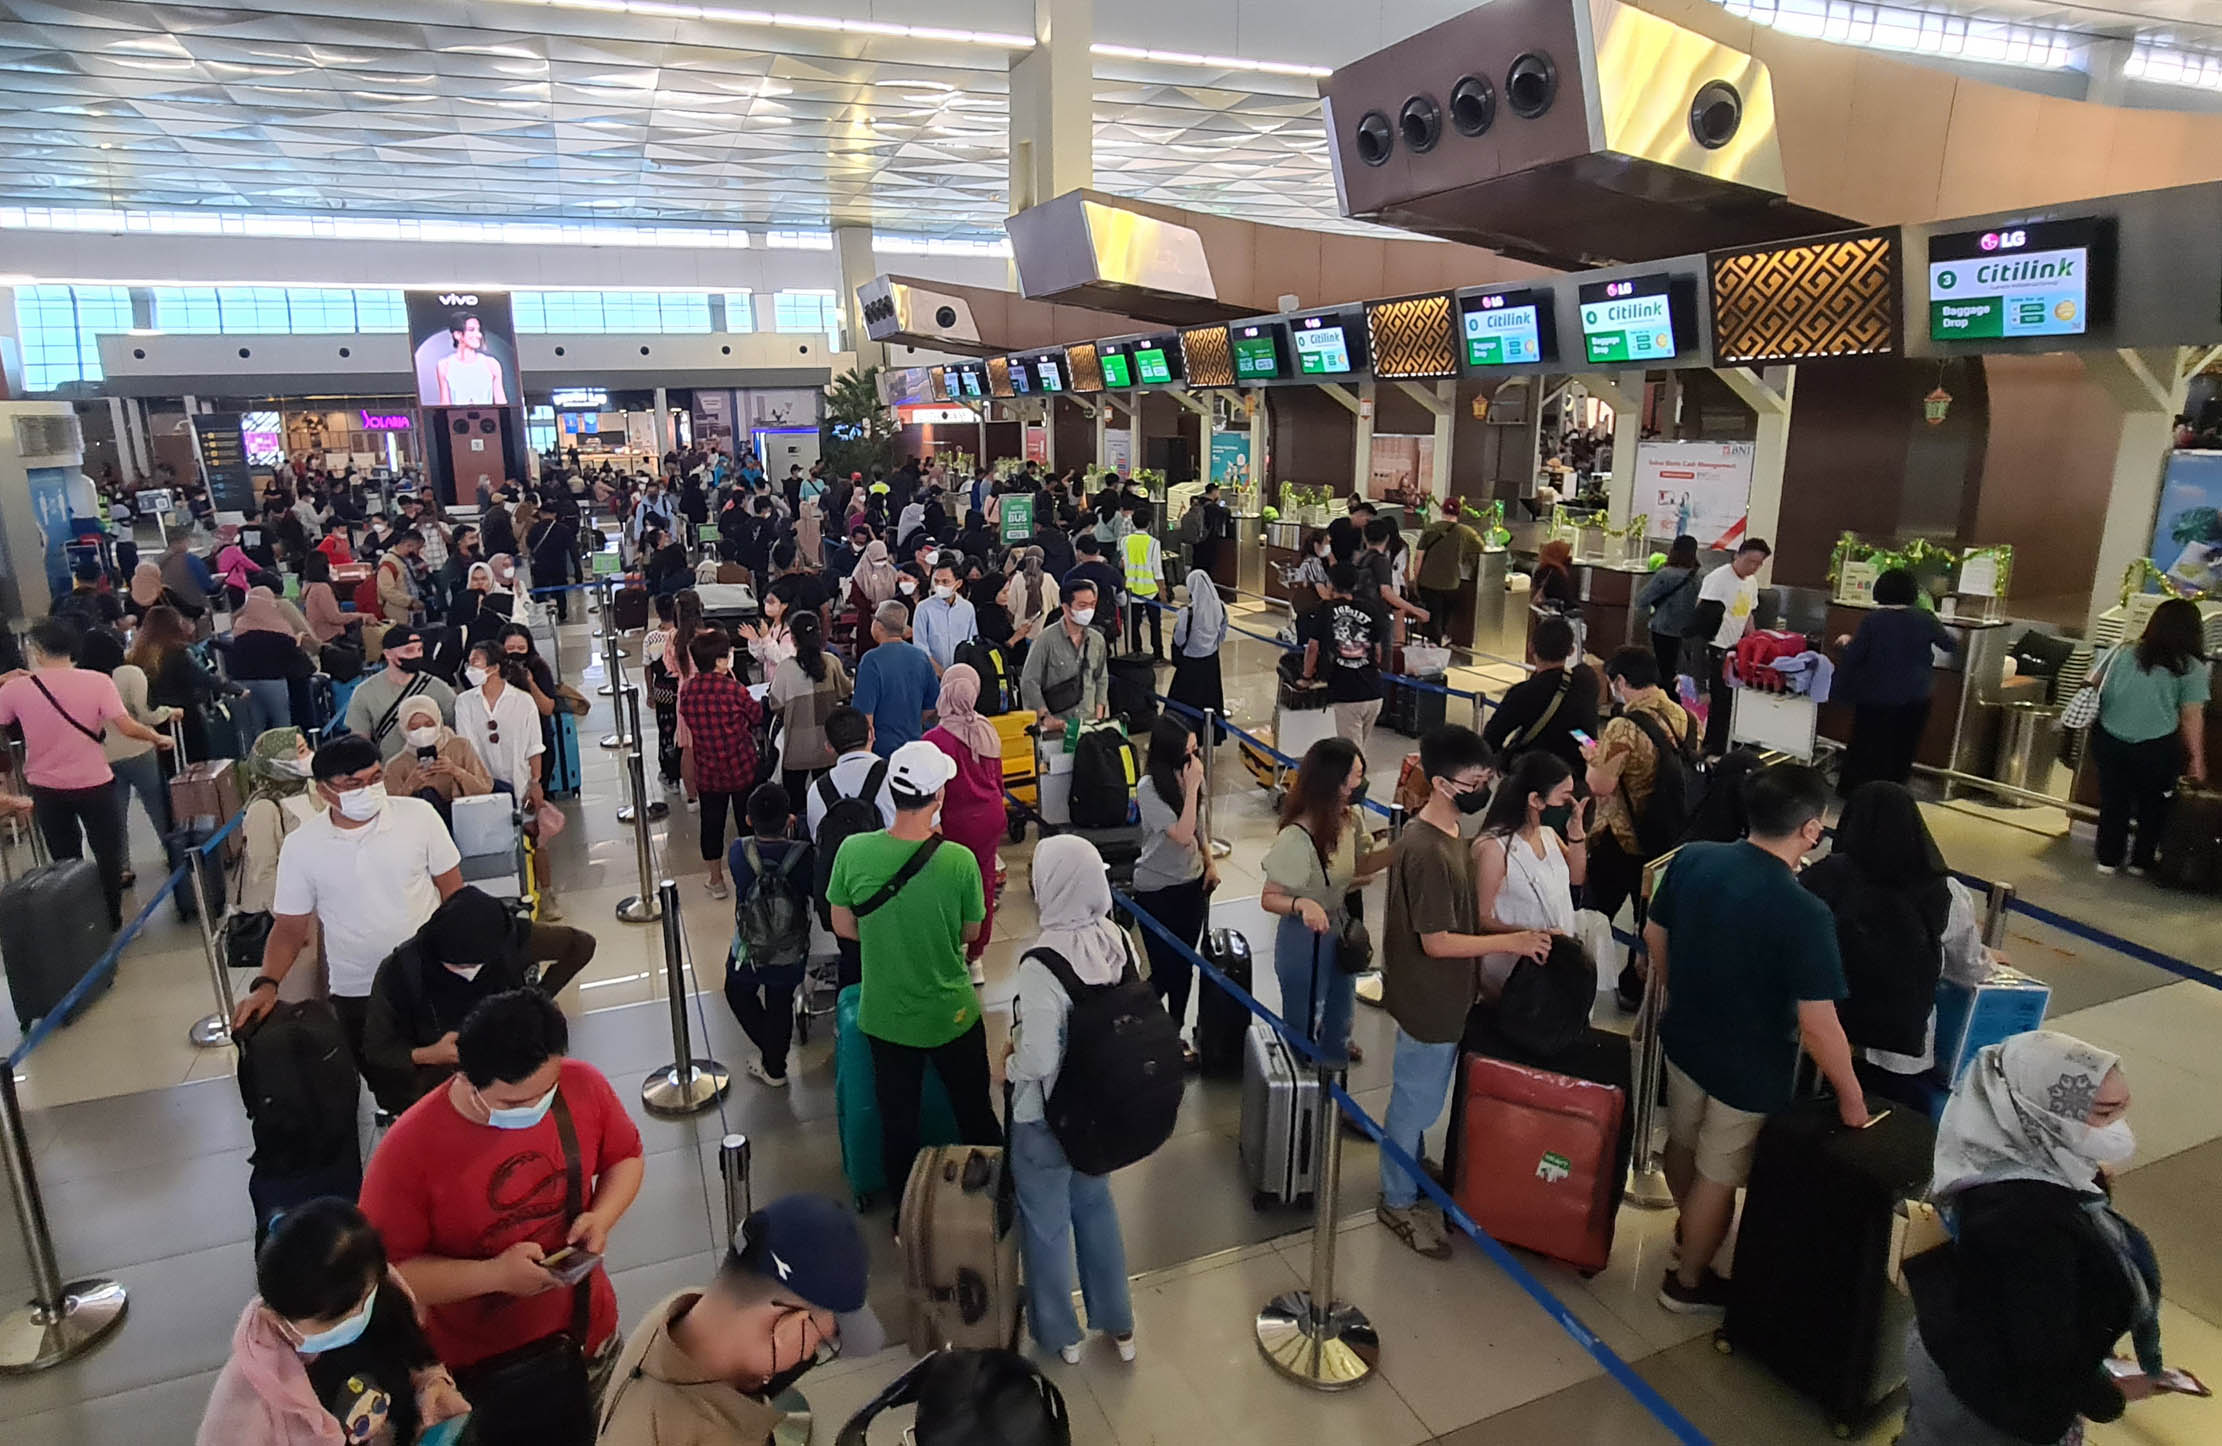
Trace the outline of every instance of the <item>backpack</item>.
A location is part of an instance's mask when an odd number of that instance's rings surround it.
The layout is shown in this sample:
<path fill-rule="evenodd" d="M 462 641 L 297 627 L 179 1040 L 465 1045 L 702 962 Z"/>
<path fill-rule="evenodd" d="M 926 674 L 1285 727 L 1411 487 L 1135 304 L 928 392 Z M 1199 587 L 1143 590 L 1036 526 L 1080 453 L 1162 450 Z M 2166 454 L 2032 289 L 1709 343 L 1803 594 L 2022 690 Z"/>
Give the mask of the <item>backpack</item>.
<path fill-rule="evenodd" d="M 1659 857 L 1682 842 L 1704 796 L 1705 777 L 1681 744 L 1669 738 L 1656 719 L 1635 708 L 1621 715 L 1636 726 L 1653 747 L 1656 761 L 1651 792 L 1640 812 L 1635 812 L 1634 823 L 1640 857 L 1646 861 Z"/>
<path fill-rule="evenodd" d="M 280 1004 L 240 1042 L 238 1084 L 251 1124 L 254 1151 L 250 1163 L 262 1171 L 284 1175 L 310 1171 L 357 1157 L 356 1116 L 360 1082 L 337 1014 L 326 1000 Z"/>
<path fill-rule="evenodd" d="M 1052 949 L 1034 949 L 1028 955 L 1045 965 L 1072 1002 L 1065 1023 L 1064 1052 L 1056 1083 L 1045 1105 L 1045 1119 L 1075 1171 L 1100 1176 L 1148 1157 L 1171 1136 L 1185 1086 L 1185 1064 L 1177 1025 L 1136 970 L 1130 944 L 1119 980 L 1111 985 L 1091 986 L 1079 981 L 1068 961 Z"/>
<path fill-rule="evenodd" d="M 817 852 L 814 883 L 816 903 L 821 923 L 830 929 L 831 919 L 828 898 L 833 864 L 841 846 L 850 836 L 876 831 L 886 826 L 877 802 L 887 774 L 887 760 L 875 760 L 866 777 L 859 795 L 852 797 L 840 794 L 829 773 L 820 777 L 815 786 L 825 806 L 812 840 Z"/>
<path fill-rule="evenodd" d="M 807 958 L 810 930 L 809 904 L 790 878 L 807 847 L 790 841 L 778 862 L 767 869 L 760 856 L 758 840 L 743 839 L 743 855 L 752 871 L 752 881 L 736 910 L 736 956 L 753 969 L 764 970 L 802 965 Z"/>
<path fill-rule="evenodd" d="M 1071 823 L 1079 828 L 1121 828 L 1135 821 L 1135 787 L 1140 772 L 1138 752 L 1132 740 L 1113 722 L 1084 728 L 1077 739 L 1071 779 L 1069 807 Z"/>
<path fill-rule="evenodd" d="M 1007 651 L 1002 645 L 983 639 L 973 639 L 959 644 L 955 650 L 954 661 L 974 668 L 981 681 L 977 711 L 986 716 L 997 716 L 1013 711 L 1019 705 L 1017 680 L 1009 664 Z"/>

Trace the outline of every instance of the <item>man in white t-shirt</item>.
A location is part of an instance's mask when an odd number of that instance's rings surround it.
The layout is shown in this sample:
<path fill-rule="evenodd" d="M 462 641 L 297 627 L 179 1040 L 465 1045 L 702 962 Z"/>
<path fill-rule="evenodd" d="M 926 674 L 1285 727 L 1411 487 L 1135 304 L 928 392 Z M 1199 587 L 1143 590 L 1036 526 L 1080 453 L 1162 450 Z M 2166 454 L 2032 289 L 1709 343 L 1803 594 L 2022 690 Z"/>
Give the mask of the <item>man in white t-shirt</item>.
<path fill-rule="evenodd" d="M 1703 749 L 1709 757 L 1726 752 L 1733 701 L 1725 670 L 1726 659 L 1755 625 L 1759 587 L 1755 576 L 1771 554 L 1769 543 L 1754 537 L 1742 541 L 1728 564 L 1705 575 L 1699 594 L 1696 626 L 1700 635 L 1708 634 L 1709 711 Z"/>
<path fill-rule="evenodd" d="M 261 969 L 232 1017 L 235 1031 L 266 1015 L 277 1001 L 279 985 L 317 928 L 321 930 L 331 999 L 358 1064 L 369 997 L 377 968 L 391 951 L 414 936 L 439 905 L 462 886 L 460 856 L 438 812 L 418 798 L 388 798 L 383 783 L 384 762 L 375 743 L 358 734 L 344 734 L 319 748 L 312 761 L 313 794 L 324 809 L 286 837 L 279 858 L 270 930 Z"/>
<path fill-rule="evenodd" d="M 484 641 L 471 645 L 464 675 L 471 686 L 456 697 L 456 731 L 472 744 L 497 784 L 505 785 L 526 811 L 535 811 L 543 800 L 541 777 L 545 747 L 538 710 L 528 689 L 529 673 L 522 662 L 507 660 L 496 642 Z"/>
<path fill-rule="evenodd" d="M 828 714 L 825 727 L 829 744 L 837 751 L 837 758 L 826 774 L 807 787 L 804 814 L 808 836 L 815 841 L 829 806 L 824 790 L 829 783 L 836 798 L 862 798 L 875 769 L 881 774 L 875 802 L 880 828 L 891 827 L 896 815 L 885 762 L 873 749 L 874 729 L 870 718 L 854 707 L 845 704 Z M 858 939 L 835 937 L 838 953 L 837 980 L 841 987 L 861 982 L 861 953 Z"/>

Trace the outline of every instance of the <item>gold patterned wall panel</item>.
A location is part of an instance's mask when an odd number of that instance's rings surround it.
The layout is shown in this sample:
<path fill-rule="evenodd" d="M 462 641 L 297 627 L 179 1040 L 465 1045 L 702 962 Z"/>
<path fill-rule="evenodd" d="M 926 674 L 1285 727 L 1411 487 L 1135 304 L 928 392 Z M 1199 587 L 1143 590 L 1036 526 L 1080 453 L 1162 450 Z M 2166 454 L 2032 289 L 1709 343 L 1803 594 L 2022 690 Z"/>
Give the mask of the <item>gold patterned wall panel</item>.
<path fill-rule="evenodd" d="M 1380 379 L 1448 378 L 1458 374 L 1452 297 L 1446 293 L 1366 304 L 1373 374 Z"/>
<path fill-rule="evenodd" d="M 1067 346 L 1065 352 L 1072 391 L 1082 393 L 1096 393 L 1104 390 L 1104 379 L 1095 343 L 1080 343 Z"/>
<path fill-rule="evenodd" d="M 1786 361 L 1815 357 L 1893 355 L 1902 349 L 1898 233 L 1892 229 L 1798 244 L 1713 253 L 1710 259 L 1712 309 L 1716 359 L 1721 364 Z"/>
<path fill-rule="evenodd" d="M 1222 324 L 1182 331 L 1180 338 L 1186 383 L 1191 387 L 1233 387 L 1236 381 L 1227 327 Z"/>
<path fill-rule="evenodd" d="M 993 397 L 1008 398 L 1015 396 L 1010 377 L 1010 363 L 1006 357 L 994 356 L 987 359 L 989 388 Z"/>

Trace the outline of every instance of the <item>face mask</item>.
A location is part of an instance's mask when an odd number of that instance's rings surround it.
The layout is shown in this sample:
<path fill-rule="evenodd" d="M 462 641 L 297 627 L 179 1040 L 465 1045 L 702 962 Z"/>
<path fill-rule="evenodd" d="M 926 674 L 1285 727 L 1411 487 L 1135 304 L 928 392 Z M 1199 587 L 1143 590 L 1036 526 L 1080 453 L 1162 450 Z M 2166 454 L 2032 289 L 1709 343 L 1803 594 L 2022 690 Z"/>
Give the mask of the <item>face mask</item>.
<path fill-rule="evenodd" d="M 271 766 L 274 771 L 287 776 L 299 778 L 311 777 L 313 766 L 313 759 L 295 756 L 272 759 Z"/>
<path fill-rule="evenodd" d="M 2127 1119 L 2118 1119 L 2103 1127 L 2084 1126 L 2082 1138 L 2076 1147 L 2079 1154 L 2097 1164 L 2120 1167 L 2135 1155 L 2135 1138 Z"/>
<path fill-rule="evenodd" d="M 395 668 L 407 674 L 415 674 L 422 671 L 425 662 L 421 656 L 389 655 L 389 660 Z"/>
<path fill-rule="evenodd" d="M 806 1355 L 794 1365 L 784 1370 L 776 1370 L 778 1349 L 776 1334 L 774 1340 L 774 1358 L 775 1372 L 765 1381 L 758 1394 L 765 1400 L 775 1400 L 819 1364 L 818 1354 Z"/>
<path fill-rule="evenodd" d="M 914 579 L 904 578 L 898 581 L 899 590 L 907 596 L 915 593 L 917 584 Z"/>
<path fill-rule="evenodd" d="M 1451 797 L 1459 813 L 1464 816 L 1478 815 L 1486 810 L 1492 794 L 1492 789 L 1487 783 L 1469 790 L 1456 793 Z"/>
<path fill-rule="evenodd" d="M 1348 799 L 1353 806 L 1362 805 L 1367 795 L 1370 784 L 1370 779 L 1361 779 L 1356 786 L 1349 790 Z"/>
<path fill-rule="evenodd" d="M 387 792 L 382 782 L 338 793 L 337 805 L 343 817 L 355 822 L 362 823 L 374 820 L 384 811 L 387 801 Z"/>
<path fill-rule="evenodd" d="M 1540 821 L 1543 826 L 1557 832 L 1563 833 L 1570 823 L 1573 810 L 1571 804 L 1545 807 L 1541 812 Z"/>
<path fill-rule="evenodd" d="M 552 1086 L 545 1094 L 532 1104 L 507 1108 L 496 1108 L 486 1104 L 481 1094 L 480 1103 L 487 1108 L 489 1126 L 505 1130 L 521 1130 L 533 1128 L 549 1113 L 556 1093 L 556 1087 Z"/>
<path fill-rule="evenodd" d="M 945 600 L 951 599 L 957 590 L 953 585 L 936 585 L 933 589 L 934 598 Z"/>
<path fill-rule="evenodd" d="M 375 1304 L 376 1294 L 375 1289 L 357 1311 L 328 1330 L 312 1335 L 304 1335 L 295 1348 L 298 1353 L 308 1355 L 339 1349 L 352 1344 L 362 1336 L 367 1327 Z"/>
<path fill-rule="evenodd" d="M 428 748 L 437 745 L 439 729 L 436 725 L 408 730 L 405 736 L 410 746 L 417 748 Z"/>
<path fill-rule="evenodd" d="M 1314 547 L 1314 551 L 1316 556 L 1324 558 L 1331 554 L 1331 545 L 1327 544 L 1321 544 Z"/>
<path fill-rule="evenodd" d="M 467 666 L 464 671 L 464 676 L 471 687 L 476 688 L 482 686 L 489 675 L 486 669 L 474 666 Z"/>
<path fill-rule="evenodd" d="M 1071 610 L 1070 615 L 1072 621 L 1080 626 L 1085 627 L 1091 624 L 1095 616 L 1095 608 L 1079 608 Z"/>
<path fill-rule="evenodd" d="M 446 964 L 443 967 L 453 974 L 467 981 L 474 981 L 485 966 L 481 964 L 466 965 Z"/>

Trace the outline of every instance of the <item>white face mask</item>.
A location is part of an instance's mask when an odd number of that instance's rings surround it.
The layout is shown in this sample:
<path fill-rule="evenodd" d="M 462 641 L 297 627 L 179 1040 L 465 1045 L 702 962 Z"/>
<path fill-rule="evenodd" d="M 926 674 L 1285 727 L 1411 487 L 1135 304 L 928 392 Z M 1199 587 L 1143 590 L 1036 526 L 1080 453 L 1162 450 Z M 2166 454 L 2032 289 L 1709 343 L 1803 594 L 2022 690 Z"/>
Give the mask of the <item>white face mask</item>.
<path fill-rule="evenodd" d="M 407 730 L 405 737 L 410 746 L 421 749 L 433 747 L 437 744 L 439 731 L 436 725 Z"/>
<path fill-rule="evenodd" d="M 936 584 L 933 589 L 933 594 L 936 599 L 947 600 L 955 595 L 956 589 L 953 585 L 944 585 Z"/>
<path fill-rule="evenodd" d="M 1315 555 L 1323 558 L 1329 556 L 1332 550 L 1330 544 L 1323 543 L 1315 546 Z"/>
<path fill-rule="evenodd" d="M 389 797 L 382 782 L 338 793 L 337 805 L 343 817 L 355 822 L 362 823 L 375 820 L 385 809 Z"/>
<path fill-rule="evenodd" d="M 898 580 L 899 590 L 907 596 L 915 593 L 917 585 L 915 580 L 907 577 Z"/>
<path fill-rule="evenodd" d="M 485 966 L 481 964 L 467 965 L 446 964 L 442 966 L 453 974 L 467 981 L 474 981 Z"/>
<path fill-rule="evenodd" d="M 474 688 L 482 686 L 490 674 L 485 669 L 474 666 L 467 666 L 464 671 L 464 675 L 469 685 Z"/>
<path fill-rule="evenodd" d="M 2118 1167 L 2126 1163 L 2134 1156 L 2136 1147 L 2134 1135 L 2127 1119 L 2118 1119 L 2103 1127 L 2084 1126 L 2082 1139 L 2077 1147 L 2079 1153 L 2096 1164 Z"/>
<path fill-rule="evenodd" d="M 539 1124 L 549 1112 L 556 1094 L 556 1087 L 552 1086 L 542 1097 L 528 1105 L 506 1108 L 495 1108 L 485 1102 L 483 1095 L 479 1095 L 480 1103 L 487 1109 L 489 1125 L 497 1129 L 512 1130 L 530 1129 Z"/>
<path fill-rule="evenodd" d="M 313 758 L 294 756 L 272 760 L 271 766 L 275 772 L 298 778 L 306 778 L 311 776 L 313 768 Z"/>
<path fill-rule="evenodd" d="M 1071 621 L 1082 627 L 1090 626 L 1095 616 L 1095 608 L 1077 608 L 1070 611 Z"/>

